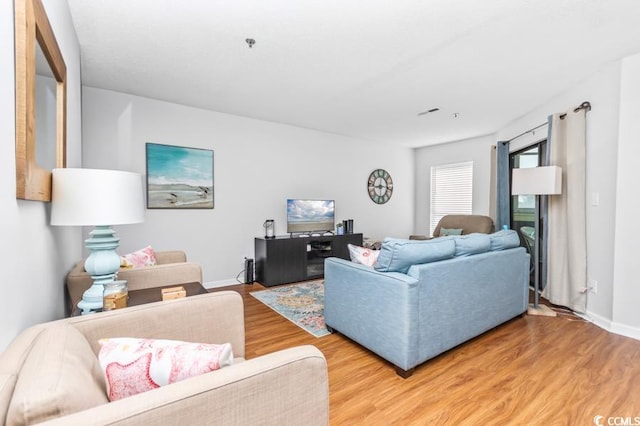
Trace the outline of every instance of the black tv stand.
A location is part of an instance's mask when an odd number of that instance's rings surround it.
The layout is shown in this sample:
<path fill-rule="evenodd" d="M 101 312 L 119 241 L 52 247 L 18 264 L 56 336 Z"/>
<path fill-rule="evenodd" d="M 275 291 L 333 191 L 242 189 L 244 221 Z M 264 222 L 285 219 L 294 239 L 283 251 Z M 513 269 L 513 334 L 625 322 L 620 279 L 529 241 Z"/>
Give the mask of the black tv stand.
<path fill-rule="evenodd" d="M 266 286 L 271 286 L 324 277 L 324 260 L 328 257 L 338 257 L 349 260 L 348 244 L 361 246 L 363 238 L 362 233 L 354 234 L 306 236 L 279 236 L 275 238 L 255 238 L 255 258 L 256 280 Z"/>

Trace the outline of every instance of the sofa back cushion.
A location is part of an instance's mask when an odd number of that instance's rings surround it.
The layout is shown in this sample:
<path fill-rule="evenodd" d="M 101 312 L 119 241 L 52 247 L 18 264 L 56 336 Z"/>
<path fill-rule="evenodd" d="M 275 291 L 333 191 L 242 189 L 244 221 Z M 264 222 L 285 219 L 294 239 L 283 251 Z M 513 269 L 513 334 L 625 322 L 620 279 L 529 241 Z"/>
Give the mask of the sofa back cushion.
<path fill-rule="evenodd" d="M 374 268 L 379 271 L 384 272 L 399 272 L 406 273 L 411 266 L 415 264 L 422 264 L 451 258 L 455 255 L 456 246 L 452 237 L 443 237 L 438 239 L 426 240 L 409 240 L 403 239 L 385 238 L 382 244 L 380 252 Z"/>
<path fill-rule="evenodd" d="M 84 336 L 75 327 L 68 325 L 54 325 L 41 332 L 35 339 L 19 373 L 7 414 L 7 424 L 32 424 L 91 408 L 108 402 L 104 378 L 96 356 Z"/>
<path fill-rule="evenodd" d="M 455 244 L 455 257 L 472 255 L 485 252 L 490 251 L 491 247 L 491 240 L 490 235 L 477 233 L 472 234 L 453 237 Z"/>
<path fill-rule="evenodd" d="M 510 230 L 502 230 L 494 233 L 490 235 L 491 245 L 491 251 L 503 250 L 520 246 L 520 239 L 516 231 L 508 229 Z"/>

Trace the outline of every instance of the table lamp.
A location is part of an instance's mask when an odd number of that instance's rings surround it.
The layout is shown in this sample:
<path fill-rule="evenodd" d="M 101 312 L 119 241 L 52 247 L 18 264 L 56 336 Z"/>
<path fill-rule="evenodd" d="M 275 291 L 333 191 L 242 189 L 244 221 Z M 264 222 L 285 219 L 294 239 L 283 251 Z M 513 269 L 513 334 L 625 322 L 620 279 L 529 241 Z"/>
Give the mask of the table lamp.
<path fill-rule="evenodd" d="M 116 273 L 120 266 L 120 256 L 115 252 L 120 243 L 110 225 L 139 223 L 144 221 L 144 202 L 142 184 L 142 178 L 140 174 L 122 171 L 75 168 L 61 168 L 52 170 L 52 196 L 51 225 L 66 226 L 96 226 L 85 243 L 89 254 L 84 265 L 86 272 L 93 278 L 93 284 L 84 294 L 78 305 L 83 315 L 103 308 L 103 285 L 115 281 Z"/>
<path fill-rule="evenodd" d="M 544 305 L 539 305 L 539 299 L 538 295 L 540 278 L 539 274 L 539 208 L 541 195 L 557 195 L 562 193 L 562 168 L 555 166 L 539 166 L 541 167 L 523 168 L 514 168 L 512 172 L 512 195 L 536 195 L 535 203 L 534 260 L 534 305 L 529 305 L 528 312 L 531 315 L 556 316 L 556 312 Z"/>

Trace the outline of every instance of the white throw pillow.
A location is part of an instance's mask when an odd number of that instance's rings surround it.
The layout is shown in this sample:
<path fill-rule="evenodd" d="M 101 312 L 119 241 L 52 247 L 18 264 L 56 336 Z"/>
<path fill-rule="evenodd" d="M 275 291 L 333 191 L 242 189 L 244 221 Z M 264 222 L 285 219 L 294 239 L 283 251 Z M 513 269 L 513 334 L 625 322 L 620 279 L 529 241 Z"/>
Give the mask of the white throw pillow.
<path fill-rule="evenodd" d="M 153 389 L 234 364 L 231 343 L 213 344 L 191 343 L 181 341 L 133 338 L 113 338 L 98 340 L 101 347 L 99 354 L 99 361 L 106 378 L 107 393 L 109 400 L 113 401 Z"/>
<path fill-rule="evenodd" d="M 363 264 L 369 266 L 374 266 L 377 260 L 380 251 L 376 250 L 372 250 L 364 247 L 348 244 L 348 248 L 351 260 L 356 263 Z"/>
<path fill-rule="evenodd" d="M 155 256 L 155 252 L 151 246 L 148 246 L 144 248 L 132 253 L 121 256 L 121 267 L 126 268 L 133 268 L 151 266 L 155 266 L 157 263 Z"/>

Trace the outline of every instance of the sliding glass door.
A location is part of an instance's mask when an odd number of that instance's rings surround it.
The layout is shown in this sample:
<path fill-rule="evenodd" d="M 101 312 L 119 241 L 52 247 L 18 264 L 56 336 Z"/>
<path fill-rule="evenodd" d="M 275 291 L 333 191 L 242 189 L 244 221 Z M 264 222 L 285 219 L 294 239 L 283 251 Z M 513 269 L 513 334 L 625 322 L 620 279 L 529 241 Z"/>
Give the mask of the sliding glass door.
<path fill-rule="evenodd" d="M 533 262 L 536 238 L 538 238 L 538 245 L 541 276 L 540 285 L 541 289 L 544 289 L 546 282 L 546 245 L 543 236 L 547 233 L 545 232 L 546 202 L 542 201 L 540 206 L 538 218 L 535 214 L 536 210 L 536 195 L 513 195 L 511 202 L 511 227 L 519 233 L 520 239 L 522 244 L 527 250 L 531 256 L 532 261 L 531 268 L 530 280 L 532 287 L 534 282 L 533 269 Z M 547 159 L 546 152 L 547 144 L 545 140 L 510 154 L 510 170 L 517 168 L 526 168 L 546 165 Z M 535 236 L 535 220 L 539 221 L 540 236 Z"/>

